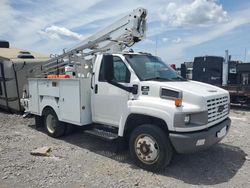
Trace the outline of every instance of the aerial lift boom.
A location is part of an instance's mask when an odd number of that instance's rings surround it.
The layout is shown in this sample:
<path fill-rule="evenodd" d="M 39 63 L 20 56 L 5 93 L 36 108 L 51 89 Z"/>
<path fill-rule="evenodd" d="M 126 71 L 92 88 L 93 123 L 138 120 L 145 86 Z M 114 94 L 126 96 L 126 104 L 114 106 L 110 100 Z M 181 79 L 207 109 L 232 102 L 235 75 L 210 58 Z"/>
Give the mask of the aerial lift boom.
<path fill-rule="evenodd" d="M 46 77 L 50 74 L 58 74 L 64 70 L 65 66 L 76 63 L 81 63 L 86 62 L 85 57 L 94 55 L 99 52 L 119 52 L 123 50 L 127 47 L 130 47 L 134 44 L 140 41 L 144 38 L 146 29 L 146 19 L 147 13 L 146 9 L 139 8 L 134 10 L 129 14 L 93 35 L 84 40 L 79 44 L 73 48 L 66 51 L 62 54 L 54 57 L 49 60 L 44 64 L 42 66 L 38 66 L 29 71 L 36 77 Z"/>

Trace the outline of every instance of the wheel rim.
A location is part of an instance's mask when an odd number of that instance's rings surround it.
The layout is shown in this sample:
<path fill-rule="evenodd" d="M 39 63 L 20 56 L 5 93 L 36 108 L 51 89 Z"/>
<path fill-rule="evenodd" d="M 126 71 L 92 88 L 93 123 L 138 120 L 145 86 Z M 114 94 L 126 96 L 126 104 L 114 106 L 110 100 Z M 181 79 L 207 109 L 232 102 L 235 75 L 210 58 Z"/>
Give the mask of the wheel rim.
<path fill-rule="evenodd" d="M 53 115 L 49 114 L 46 118 L 46 124 L 47 128 L 50 133 L 54 133 L 55 131 L 57 122 L 55 117 Z"/>
<path fill-rule="evenodd" d="M 155 139 L 151 136 L 146 134 L 142 134 L 138 136 L 135 141 L 135 151 L 138 158 L 144 163 L 148 164 L 152 164 L 156 162 L 159 156 L 159 148 L 158 144 Z"/>

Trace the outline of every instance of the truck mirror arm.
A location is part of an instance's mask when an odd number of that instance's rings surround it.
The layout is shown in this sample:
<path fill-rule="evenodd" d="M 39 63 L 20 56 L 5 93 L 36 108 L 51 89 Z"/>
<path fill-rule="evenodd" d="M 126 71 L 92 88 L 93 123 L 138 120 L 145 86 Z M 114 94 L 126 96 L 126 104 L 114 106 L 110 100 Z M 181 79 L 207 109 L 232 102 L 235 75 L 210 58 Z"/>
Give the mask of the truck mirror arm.
<path fill-rule="evenodd" d="M 137 94 L 138 92 L 138 85 L 133 85 L 132 87 L 128 87 L 118 83 L 119 82 L 116 82 L 112 80 L 106 82 L 108 82 L 108 83 L 117 87 L 133 94 Z"/>

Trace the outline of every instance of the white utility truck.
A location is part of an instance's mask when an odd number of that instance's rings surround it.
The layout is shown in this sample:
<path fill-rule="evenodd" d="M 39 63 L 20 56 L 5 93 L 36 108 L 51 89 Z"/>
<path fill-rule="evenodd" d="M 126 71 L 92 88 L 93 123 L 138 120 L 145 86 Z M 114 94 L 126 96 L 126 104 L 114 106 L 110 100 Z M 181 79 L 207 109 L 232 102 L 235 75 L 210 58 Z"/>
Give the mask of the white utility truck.
<path fill-rule="evenodd" d="M 146 27 L 146 19 L 147 11 L 142 8 L 138 8 L 120 20 L 90 37 L 74 48 L 66 51 L 61 55 L 53 58 L 43 65 L 31 70 L 37 72 L 36 78 L 30 78 L 22 100 L 23 105 L 28 113 L 35 115 L 37 123 L 42 123 L 51 137 L 59 137 L 63 135 L 70 124 L 86 127 L 86 133 L 111 141 L 125 141 L 129 146 L 131 155 L 138 166 L 151 171 L 161 170 L 169 164 L 174 151 L 181 153 L 192 152 L 207 148 L 220 141 L 228 132 L 231 122 L 229 118 L 229 93 L 223 89 L 210 85 L 193 81 L 187 81 L 180 76 L 168 65 L 159 58 L 147 53 L 135 53 L 131 50 L 125 51 L 125 47 L 129 47 L 143 39 Z"/>

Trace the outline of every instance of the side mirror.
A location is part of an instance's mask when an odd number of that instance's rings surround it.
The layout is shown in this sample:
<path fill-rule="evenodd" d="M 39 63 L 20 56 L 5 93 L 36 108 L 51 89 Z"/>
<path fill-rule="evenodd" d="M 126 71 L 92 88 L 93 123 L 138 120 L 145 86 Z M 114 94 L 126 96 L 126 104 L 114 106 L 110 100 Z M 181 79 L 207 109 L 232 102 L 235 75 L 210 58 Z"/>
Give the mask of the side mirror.
<path fill-rule="evenodd" d="M 108 82 L 112 81 L 114 78 L 114 69 L 113 60 L 113 56 L 111 55 L 105 55 L 104 54 L 103 58 L 102 62 L 103 60 L 104 72 L 104 79 Z"/>
<path fill-rule="evenodd" d="M 132 86 L 131 93 L 135 95 L 138 94 L 138 85 L 135 84 Z"/>

